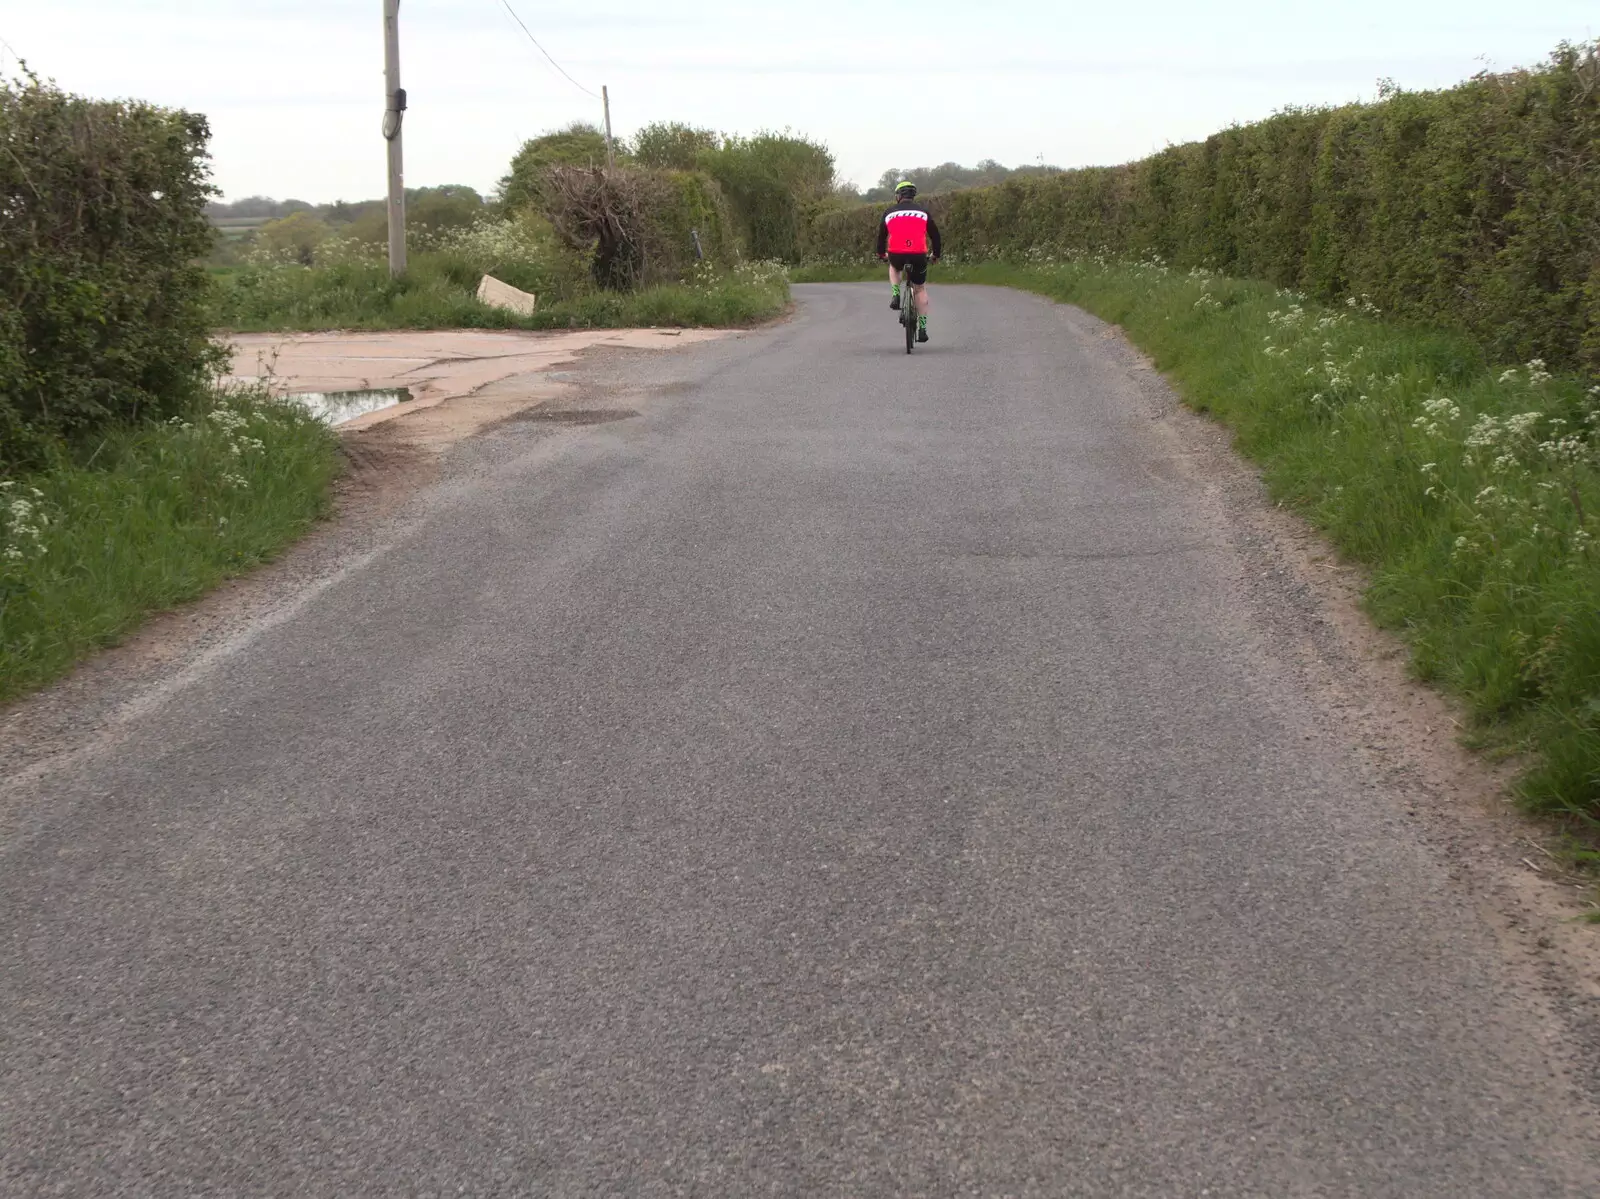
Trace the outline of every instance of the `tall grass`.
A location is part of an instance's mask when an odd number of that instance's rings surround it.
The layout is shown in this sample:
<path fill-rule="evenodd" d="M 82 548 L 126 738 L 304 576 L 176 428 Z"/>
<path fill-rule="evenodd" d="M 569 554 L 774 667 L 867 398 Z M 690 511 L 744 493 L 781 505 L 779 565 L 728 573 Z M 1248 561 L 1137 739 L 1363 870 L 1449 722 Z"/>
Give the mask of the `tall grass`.
<path fill-rule="evenodd" d="M 114 642 L 150 613 L 197 597 L 219 582 L 271 557 L 324 513 L 339 457 L 330 431 L 297 407 L 246 394 L 223 396 L 170 421 L 110 430 L 73 453 L 63 447 L 49 468 L 0 480 L 0 702 L 56 679 L 92 649 Z"/>
<path fill-rule="evenodd" d="M 409 257 L 407 273 L 393 279 L 375 246 L 335 239 L 317 248 L 314 263 L 262 256 L 243 268 L 214 275 L 214 323 L 234 331 L 433 328 L 556 329 L 589 327 L 747 325 L 781 314 L 788 302 L 787 278 L 778 264 L 746 263 L 725 271 L 703 263 L 687 282 L 622 293 L 597 290 L 581 257 L 556 242 L 547 225 L 531 217 L 489 222 L 445 235 Z M 539 309 L 528 317 L 480 303 L 475 293 L 485 273 L 539 296 Z"/>
<path fill-rule="evenodd" d="M 1372 568 L 1369 609 L 1379 623 L 1401 632 L 1412 646 L 1416 673 L 1467 700 L 1481 742 L 1532 755 L 1521 789 L 1530 806 L 1592 822 L 1600 818 L 1600 515 L 1600 386 L 1578 376 L 1551 373 L 1542 362 L 1491 366 L 1477 341 L 1392 320 L 1359 297 L 1329 308 L 1272 285 L 1146 263 L 1034 253 L 1029 262 L 953 265 L 934 280 L 1018 287 L 1076 304 L 1123 327 L 1175 382 L 1188 402 L 1233 427 L 1240 450 L 1260 463 L 1274 495 L 1310 518 L 1348 555 Z M 879 277 L 879 267 L 838 263 L 796 272 L 797 280 Z"/>

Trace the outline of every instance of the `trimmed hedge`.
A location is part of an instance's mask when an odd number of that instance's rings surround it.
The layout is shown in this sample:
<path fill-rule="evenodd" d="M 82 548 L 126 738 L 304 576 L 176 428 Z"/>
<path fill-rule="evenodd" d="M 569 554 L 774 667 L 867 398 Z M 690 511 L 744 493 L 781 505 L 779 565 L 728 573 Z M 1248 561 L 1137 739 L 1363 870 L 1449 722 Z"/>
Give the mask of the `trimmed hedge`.
<path fill-rule="evenodd" d="M 1138 258 L 1154 256 L 1180 268 L 1202 267 L 1266 281 L 1328 300 L 1364 296 L 1392 315 L 1468 331 L 1493 358 L 1600 371 L 1600 45 L 1563 45 L 1538 69 L 1482 75 L 1452 90 L 1393 94 L 1376 104 L 1286 113 L 1120 167 L 1083 169 L 930 199 L 950 250 L 968 259 L 1013 257 L 1041 248 Z M 813 217 L 803 237 L 803 252 L 812 262 L 857 259 L 873 245 L 879 208 L 828 209 Z"/>
<path fill-rule="evenodd" d="M 205 162 L 209 132 L 205 117 L 139 103 L 89 101 L 28 76 L 20 81 L 0 81 L 0 318 L 0 466 L 38 462 L 58 439 L 119 421 L 168 415 L 182 409 L 207 383 L 216 359 L 208 338 L 207 275 L 196 263 L 210 251 L 214 236 L 204 210 L 212 193 Z"/>

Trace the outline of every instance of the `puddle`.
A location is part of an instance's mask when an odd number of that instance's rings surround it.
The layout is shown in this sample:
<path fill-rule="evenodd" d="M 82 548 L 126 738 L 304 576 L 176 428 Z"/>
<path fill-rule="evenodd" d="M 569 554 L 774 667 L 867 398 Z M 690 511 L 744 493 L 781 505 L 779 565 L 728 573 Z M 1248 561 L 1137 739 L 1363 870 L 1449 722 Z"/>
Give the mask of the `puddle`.
<path fill-rule="evenodd" d="M 399 388 L 294 394 L 287 398 L 306 407 L 314 415 L 334 426 L 342 424 L 361 416 L 386 409 L 411 400 L 412 394 L 409 388 Z"/>
<path fill-rule="evenodd" d="M 620 409 L 586 410 L 574 409 L 552 409 L 536 407 L 516 415 L 513 419 L 521 421 L 586 425 L 606 423 L 629 419 L 640 415 L 636 410 Z"/>

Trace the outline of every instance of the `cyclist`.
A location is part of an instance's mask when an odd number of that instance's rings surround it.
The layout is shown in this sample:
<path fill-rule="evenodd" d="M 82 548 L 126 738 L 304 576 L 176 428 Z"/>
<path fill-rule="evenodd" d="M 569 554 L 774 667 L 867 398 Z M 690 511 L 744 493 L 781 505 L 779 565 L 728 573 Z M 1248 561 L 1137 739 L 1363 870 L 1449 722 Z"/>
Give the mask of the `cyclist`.
<path fill-rule="evenodd" d="M 891 310 L 899 311 L 902 306 L 901 282 L 907 275 L 914 291 L 919 315 L 918 342 L 928 342 L 927 318 L 929 300 L 926 287 L 928 264 L 939 260 L 942 250 L 942 238 L 936 223 L 926 209 L 916 203 L 917 187 L 907 180 L 896 185 L 897 204 L 887 211 L 879 226 L 877 246 L 878 258 L 888 261 L 892 288 Z"/>

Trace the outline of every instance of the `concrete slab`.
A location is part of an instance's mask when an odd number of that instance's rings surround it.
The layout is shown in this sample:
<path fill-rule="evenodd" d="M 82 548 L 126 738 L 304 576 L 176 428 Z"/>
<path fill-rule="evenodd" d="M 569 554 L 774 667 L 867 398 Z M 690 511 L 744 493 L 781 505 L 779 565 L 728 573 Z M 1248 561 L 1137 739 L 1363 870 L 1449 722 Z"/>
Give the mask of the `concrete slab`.
<path fill-rule="evenodd" d="M 303 334 L 239 334 L 229 338 L 233 361 L 229 382 L 265 383 L 277 394 L 409 388 L 413 402 L 369 414 L 339 427 L 345 430 L 365 428 L 472 395 L 489 386 L 522 375 L 536 375 L 572 363 L 582 351 L 601 346 L 648 350 L 672 348 L 727 337 L 729 331 L 701 329 L 630 329 L 541 332 L 471 330 L 307 333 Z"/>

